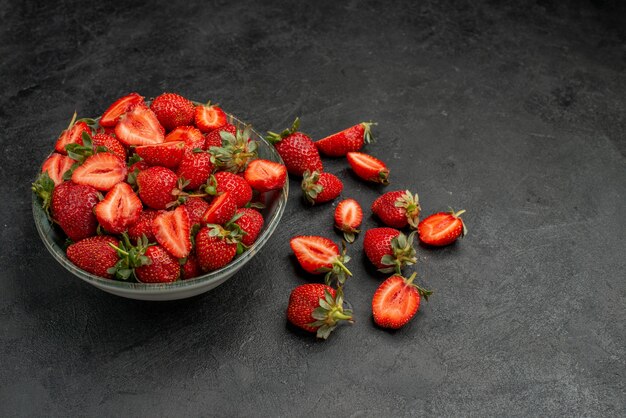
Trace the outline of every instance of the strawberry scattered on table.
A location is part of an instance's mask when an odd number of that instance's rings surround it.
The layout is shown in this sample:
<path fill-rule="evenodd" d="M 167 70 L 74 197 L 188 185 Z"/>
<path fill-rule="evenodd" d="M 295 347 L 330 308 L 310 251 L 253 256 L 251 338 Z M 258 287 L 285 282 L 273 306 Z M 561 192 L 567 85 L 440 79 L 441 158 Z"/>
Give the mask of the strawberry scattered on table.
<path fill-rule="evenodd" d="M 337 198 L 341 193 L 343 189 L 343 184 L 339 178 L 331 173 L 314 171 L 315 172 L 310 173 L 306 171 L 303 176 L 302 184 L 301 186 L 306 200 L 312 205 L 331 201 Z"/>
<path fill-rule="evenodd" d="M 397 329 L 407 324 L 415 315 L 419 309 L 421 296 L 427 301 L 432 292 L 413 283 L 417 273 L 414 273 L 407 279 L 399 275 L 394 275 L 385 280 L 376 290 L 372 300 L 372 310 L 375 323 L 381 327 L 386 328 Z"/>
<path fill-rule="evenodd" d="M 300 120 L 297 117 L 290 128 L 284 130 L 280 133 L 269 132 L 265 139 L 272 143 L 283 160 L 289 173 L 296 176 L 301 176 L 307 171 L 311 172 L 323 170 L 323 165 L 318 151 L 312 139 L 307 135 L 299 131 Z"/>
<path fill-rule="evenodd" d="M 362 209 L 358 202 L 354 199 L 350 198 L 342 201 L 338 204 L 335 210 L 334 217 L 335 227 L 343 232 L 345 240 L 350 243 L 354 242 L 356 234 L 360 232 L 359 228 L 361 224 L 363 217 Z"/>
<path fill-rule="evenodd" d="M 408 190 L 404 191 L 399 190 L 385 193 L 377 198 L 373 203 L 371 207 L 372 212 L 387 226 L 399 229 L 406 227 L 408 225 L 415 230 L 418 225 L 421 208 L 419 202 L 419 197 Z"/>
<path fill-rule="evenodd" d="M 420 222 L 418 226 L 418 233 L 421 241 L 425 244 L 433 246 L 443 246 L 451 244 L 460 237 L 464 237 L 467 233 L 467 229 L 464 222 L 460 217 L 466 210 L 457 211 L 452 210 L 449 212 L 441 212 L 431 215 Z"/>
<path fill-rule="evenodd" d="M 357 176 L 367 181 L 378 183 L 385 185 L 389 184 L 389 170 L 384 162 L 370 155 L 359 152 L 349 152 L 346 156 L 349 165 Z"/>
<path fill-rule="evenodd" d="M 363 122 L 326 137 L 315 142 L 317 149 L 324 155 L 332 157 L 337 157 L 346 156 L 347 153 L 359 151 L 366 143 L 371 143 L 373 139 L 371 132 L 371 126 L 377 124 L 373 122 Z"/>

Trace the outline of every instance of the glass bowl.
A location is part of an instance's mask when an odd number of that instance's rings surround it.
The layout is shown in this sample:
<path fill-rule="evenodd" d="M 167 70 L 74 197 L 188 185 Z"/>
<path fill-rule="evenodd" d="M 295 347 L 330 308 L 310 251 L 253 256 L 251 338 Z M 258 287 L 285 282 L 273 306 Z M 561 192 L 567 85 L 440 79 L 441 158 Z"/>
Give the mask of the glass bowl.
<path fill-rule="evenodd" d="M 60 228 L 53 226 L 47 217 L 36 194 L 32 193 L 32 209 L 36 227 L 45 246 L 54 258 L 58 262 L 76 277 L 106 292 L 127 298 L 143 300 L 173 300 L 191 297 L 208 291 L 220 285 L 230 278 L 256 255 L 269 239 L 274 232 L 284 212 L 287 203 L 289 182 L 286 181 L 283 189 L 265 193 L 265 207 L 261 212 L 265 220 L 264 225 L 256 241 L 249 249 L 238 256 L 225 267 L 202 275 L 192 279 L 182 280 L 165 284 L 154 284 L 127 282 L 103 278 L 89 273 L 79 268 L 69 261 L 64 250 L 65 237 Z M 250 137 L 258 142 L 258 157 L 283 164 L 282 159 L 271 144 L 264 139 L 257 131 L 252 130 Z M 241 128 L 245 123 L 230 115 L 231 122 Z"/>

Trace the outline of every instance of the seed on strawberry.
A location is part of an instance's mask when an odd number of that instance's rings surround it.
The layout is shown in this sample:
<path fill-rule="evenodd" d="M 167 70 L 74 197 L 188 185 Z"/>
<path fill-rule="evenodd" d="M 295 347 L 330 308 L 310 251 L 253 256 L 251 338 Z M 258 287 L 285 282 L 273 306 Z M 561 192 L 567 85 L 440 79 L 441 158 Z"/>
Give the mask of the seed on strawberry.
<path fill-rule="evenodd" d="M 199 149 L 203 150 L 207 149 L 205 145 L 205 137 L 198 129 L 192 126 L 179 126 L 170 132 L 165 138 L 165 142 L 172 142 L 183 141 L 185 145 L 185 151 L 190 152 Z"/>
<path fill-rule="evenodd" d="M 312 174 L 307 171 L 303 174 L 302 188 L 306 200 L 311 204 L 327 202 L 333 200 L 339 196 L 343 189 L 343 184 L 339 178 L 330 173 L 314 171 Z"/>
<path fill-rule="evenodd" d="M 101 236 L 95 236 L 83 239 L 68 246 L 66 254 L 69 260 L 78 267 L 94 275 L 106 278 L 113 278 L 113 275 L 108 272 L 119 260 L 116 250 L 109 244 L 118 245 L 118 240 L 110 236 L 103 235 Z"/>
<path fill-rule="evenodd" d="M 169 283 L 178 280 L 180 276 L 180 266 L 178 260 L 166 251 L 165 248 L 159 245 L 149 246 L 145 251 L 145 256 L 150 260 L 148 264 L 143 265 L 134 269 L 135 275 L 140 282 L 147 283 Z"/>
<path fill-rule="evenodd" d="M 115 133 L 118 140 L 127 146 L 131 146 L 155 144 L 164 142 L 164 131 L 155 114 L 151 110 L 141 106 L 138 106 L 121 116 L 120 120 L 115 127 Z"/>
<path fill-rule="evenodd" d="M 360 232 L 359 228 L 361 224 L 363 216 L 361 207 L 355 199 L 350 198 L 342 201 L 336 207 L 334 215 L 335 227 L 344 233 L 343 234 L 347 242 L 352 243 L 355 239 L 355 234 Z"/>
<path fill-rule="evenodd" d="M 110 189 L 118 183 L 122 182 L 126 178 L 127 168 L 124 160 L 114 154 L 104 152 L 95 154 L 87 158 L 84 163 L 74 170 L 71 178 L 73 182 L 84 185 L 88 185 L 102 191 L 106 191 Z"/>
<path fill-rule="evenodd" d="M 287 171 L 284 165 L 267 160 L 262 159 L 258 159 L 249 163 L 244 175 L 246 180 L 251 187 L 258 191 L 263 192 L 277 189 L 281 189 L 284 185 L 287 177 Z"/>
<path fill-rule="evenodd" d="M 299 263 L 304 270 L 312 274 L 319 274 L 326 273 L 326 284 L 329 284 L 336 279 L 340 286 L 346 281 L 347 277 L 352 275 L 345 265 L 351 258 L 345 254 L 345 247 L 343 252 L 340 252 L 339 248 L 334 242 L 327 238 L 319 236 L 296 236 L 290 240 L 290 245 Z"/>
<path fill-rule="evenodd" d="M 464 222 L 460 217 L 466 210 L 455 212 L 452 210 L 449 212 L 441 212 L 431 215 L 419 223 L 418 228 L 420 240 L 425 244 L 433 246 L 443 246 L 451 244 L 460 237 L 464 237 L 467 233 L 467 229 Z"/>
<path fill-rule="evenodd" d="M 402 228 L 408 225 L 413 229 L 417 228 L 421 209 L 418 195 L 412 193 L 408 190 L 404 191 L 399 190 L 385 193 L 377 198 L 373 203 L 371 207 L 372 212 L 379 217 L 382 222 L 389 227 L 398 228 Z"/>
<path fill-rule="evenodd" d="M 231 236 L 230 232 L 218 226 L 211 226 L 209 227 L 203 227 L 197 234 L 195 239 L 196 247 L 196 253 L 200 266 L 204 272 L 208 272 L 216 270 L 223 267 L 227 264 L 235 257 L 237 250 L 237 241 L 235 237 Z"/>
<path fill-rule="evenodd" d="M 225 125 L 206 134 L 205 139 L 205 145 L 204 149 L 208 150 L 212 147 L 222 147 L 223 141 L 221 135 L 222 132 L 226 132 L 231 134 L 235 136 L 237 132 L 237 128 L 233 125 L 227 122 Z"/>
<path fill-rule="evenodd" d="M 52 153 L 48 159 L 43 163 L 41 171 L 42 173 L 46 172 L 55 185 L 58 185 L 63 182 L 63 175 L 71 168 L 75 161 L 67 156 L 57 153 Z"/>
<path fill-rule="evenodd" d="M 59 225 L 65 233 L 71 240 L 76 241 L 95 235 L 97 227 L 97 220 L 93 210 L 94 206 L 99 202 L 98 192 L 94 187 L 86 185 L 77 184 L 71 181 L 66 181 L 55 187 L 52 193 L 50 208 L 52 217 Z"/>
<path fill-rule="evenodd" d="M 352 323 L 352 311 L 343 307 L 343 295 L 341 291 L 337 291 L 329 286 L 315 283 L 302 284 L 291 291 L 286 314 L 289 322 L 298 327 L 308 332 L 315 333 L 318 338 L 327 339 L 330 334 L 340 322 L 347 321 Z"/>
<path fill-rule="evenodd" d="M 137 106 L 146 106 L 143 97 L 136 93 L 131 93 L 128 95 L 120 98 L 113 103 L 102 115 L 99 121 L 100 126 L 107 128 L 114 128 L 118 122 L 121 116 L 132 109 Z"/>
<path fill-rule="evenodd" d="M 224 171 L 220 171 L 210 176 L 206 184 L 203 188 L 206 193 L 212 196 L 222 194 L 226 192 L 230 192 L 236 203 L 237 207 L 244 207 L 252 199 L 253 193 L 252 189 L 246 180 L 240 176 L 230 172 Z"/>
<path fill-rule="evenodd" d="M 207 152 L 200 151 L 198 152 L 189 152 L 184 155 L 180 163 L 176 172 L 179 178 L 183 178 L 186 182 L 185 189 L 190 190 L 194 190 L 206 183 L 213 169 L 213 165 L 211 159 L 211 155 Z"/>
<path fill-rule="evenodd" d="M 229 171 L 235 173 L 243 172 L 249 163 L 258 157 L 257 148 L 257 142 L 251 138 L 252 127 L 248 124 L 243 130 L 237 129 L 236 134 L 232 134 L 224 130 L 219 134 L 222 138 L 222 145 L 219 147 L 212 147 L 208 149 L 212 156 L 211 161 L 219 170 Z"/>
<path fill-rule="evenodd" d="M 142 204 L 139 198 L 127 183 L 122 182 L 115 185 L 106 195 L 106 197 L 95 206 L 94 211 L 100 225 L 109 233 L 118 234 L 123 232 L 138 220 L 142 211 Z"/>
<path fill-rule="evenodd" d="M 126 160 L 127 156 L 127 152 L 123 145 L 114 137 L 105 133 L 98 133 L 92 137 L 92 144 L 94 151 L 98 151 L 98 147 L 106 148 L 107 151 L 112 153 L 118 156 L 124 160 Z"/>
<path fill-rule="evenodd" d="M 389 170 L 383 162 L 372 156 L 364 153 L 356 152 L 350 152 L 346 155 L 349 164 L 356 175 L 365 180 L 378 183 L 385 185 L 389 184 Z"/>
<path fill-rule="evenodd" d="M 67 129 L 62 132 L 55 145 L 55 150 L 59 153 L 66 155 L 67 153 L 65 147 L 70 144 L 76 144 L 83 145 L 83 132 L 84 132 L 90 135 L 91 133 L 91 129 L 87 123 L 80 120 L 76 121 L 77 114 L 74 113 L 73 117 Z"/>
<path fill-rule="evenodd" d="M 349 152 L 359 151 L 363 147 L 365 143 L 369 143 L 373 141 L 371 133 L 371 126 L 377 124 L 372 122 L 363 122 L 319 140 L 315 142 L 317 149 L 322 153 L 328 156 L 335 157 L 345 156 Z"/>
<path fill-rule="evenodd" d="M 413 243 L 415 232 L 411 233 L 408 237 L 396 229 L 390 228 L 374 228 L 366 231 L 364 238 L 363 247 L 367 257 L 381 272 L 388 273 L 395 272 L 401 275 L 401 269 L 406 265 L 411 265 L 416 263 L 416 252 Z"/>
<path fill-rule="evenodd" d="M 251 208 L 239 208 L 234 216 L 241 215 L 233 222 L 239 226 L 244 234 L 241 238 L 241 243 L 248 247 L 254 243 L 263 227 L 264 223 L 263 216 L 257 211 Z"/>
<path fill-rule="evenodd" d="M 195 124 L 202 132 L 207 133 L 224 126 L 227 122 L 227 117 L 224 111 L 216 105 L 211 105 L 210 102 L 206 105 L 200 105 L 195 107 Z"/>
<path fill-rule="evenodd" d="M 146 209 L 141 212 L 139 217 L 135 223 L 129 227 L 127 233 L 133 242 L 145 235 L 149 242 L 155 242 L 156 240 L 152 228 L 152 222 L 159 214 L 165 212 L 161 210 Z"/>
<path fill-rule="evenodd" d="M 236 203 L 230 192 L 225 192 L 225 193 L 214 198 L 209 207 L 205 212 L 202 219 L 203 223 L 222 225 L 226 223 L 235 215 L 237 208 Z"/>
<path fill-rule="evenodd" d="M 158 144 L 139 146 L 135 148 L 136 153 L 150 166 L 160 166 L 170 168 L 176 168 L 182 160 L 185 149 L 185 143 L 182 141 L 177 141 L 173 142 L 166 142 Z"/>
<path fill-rule="evenodd" d="M 298 131 L 300 122 L 298 117 L 290 128 L 285 130 L 280 133 L 269 132 L 265 139 L 272 143 L 283 160 L 288 171 L 291 175 L 302 176 L 306 170 L 310 172 L 323 171 L 323 165 L 317 149 L 314 143 L 310 137 L 303 133 Z"/>
<path fill-rule="evenodd" d="M 419 309 L 421 295 L 426 300 L 433 293 L 413 283 L 417 273 L 414 273 L 407 279 L 399 275 L 391 276 L 380 285 L 373 296 L 372 305 L 372 310 L 375 323 L 381 327 L 386 328 L 396 329 L 400 328 L 410 321 Z"/>
<path fill-rule="evenodd" d="M 155 98 L 150 105 L 150 109 L 154 112 L 160 123 L 167 131 L 171 131 L 177 127 L 189 125 L 193 123 L 195 112 L 195 107 L 191 101 L 177 94 L 171 93 L 163 93 Z"/>
<path fill-rule="evenodd" d="M 171 170 L 167 168 L 155 166 L 142 171 L 138 174 L 136 180 L 138 188 L 138 194 L 143 203 L 147 206 L 154 209 L 165 209 L 170 202 L 175 201 L 175 198 L 172 192 L 175 190 L 178 182 L 178 176 Z"/>
<path fill-rule="evenodd" d="M 185 262 L 181 266 L 181 279 L 186 280 L 194 278 L 201 275 L 202 271 L 196 256 L 192 253 L 186 258 Z"/>
<path fill-rule="evenodd" d="M 161 245 L 172 255 L 177 258 L 186 258 L 191 250 L 191 242 L 190 238 L 191 226 L 189 216 L 186 209 L 180 205 L 174 210 L 161 213 L 153 220 L 152 229 L 157 242 Z"/>
<path fill-rule="evenodd" d="M 189 197 L 182 206 L 182 207 L 186 209 L 189 217 L 190 225 L 200 224 L 202 222 L 202 218 L 204 214 L 210 205 L 203 199 L 198 197 Z"/>

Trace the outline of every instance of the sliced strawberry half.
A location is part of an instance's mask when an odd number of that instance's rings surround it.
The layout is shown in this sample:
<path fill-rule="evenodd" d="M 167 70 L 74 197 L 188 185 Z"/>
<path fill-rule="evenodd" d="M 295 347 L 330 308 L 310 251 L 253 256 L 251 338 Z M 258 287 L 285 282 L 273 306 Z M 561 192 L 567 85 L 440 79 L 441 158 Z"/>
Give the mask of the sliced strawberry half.
<path fill-rule="evenodd" d="M 263 192 L 276 189 L 280 189 L 284 186 L 287 176 L 287 171 L 285 166 L 281 164 L 267 160 L 257 159 L 249 163 L 244 175 L 245 180 L 249 183 L 252 188 L 258 191 Z"/>
<path fill-rule="evenodd" d="M 351 258 L 347 255 L 340 253 L 339 247 L 331 240 L 327 238 L 319 236 L 296 236 L 290 240 L 290 245 L 299 263 L 305 271 L 315 274 L 327 273 L 326 278 L 326 283 L 330 284 L 331 280 L 336 278 L 340 285 L 344 283 L 348 276 L 352 275 L 345 265 Z"/>
<path fill-rule="evenodd" d="M 438 246 L 443 246 L 451 244 L 460 237 L 464 237 L 467 233 L 467 229 L 464 222 L 460 217 L 466 210 L 456 211 L 452 210 L 449 212 L 440 212 L 429 216 L 418 224 L 418 233 L 421 241 L 427 245 Z"/>
<path fill-rule="evenodd" d="M 211 203 L 209 207 L 204 214 L 202 220 L 205 223 L 222 225 L 229 221 L 235 214 L 237 209 L 236 201 L 232 196 L 230 192 L 226 192 L 216 197 Z"/>
<path fill-rule="evenodd" d="M 195 107 L 195 124 L 204 134 L 224 126 L 227 122 L 227 117 L 224 111 L 219 106 L 207 104 L 208 105 L 200 105 Z"/>
<path fill-rule="evenodd" d="M 178 166 L 183 157 L 185 149 L 185 141 L 176 141 L 174 142 L 166 142 L 158 144 L 139 146 L 135 148 L 136 153 L 150 166 L 161 166 L 169 168 L 174 168 Z"/>
<path fill-rule="evenodd" d="M 385 185 L 389 184 L 389 170 L 383 162 L 373 156 L 359 152 L 348 152 L 346 156 L 349 164 L 357 176 L 365 180 L 380 183 Z"/>
<path fill-rule="evenodd" d="M 103 113 L 99 122 L 100 126 L 107 128 L 113 128 L 118 122 L 121 116 L 133 108 L 138 105 L 145 105 L 144 98 L 136 93 L 130 93 L 129 95 L 119 98 Z"/>
<path fill-rule="evenodd" d="M 47 172 L 49 177 L 52 179 L 55 185 L 58 185 L 63 182 L 63 174 L 72 167 L 75 161 L 69 157 L 58 153 L 54 153 L 43 163 L 41 172 Z"/>
<path fill-rule="evenodd" d="M 387 279 L 379 286 L 374 295 L 372 302 L 372 310 L 375 323 L 381 327 L 395 329 L 401 328 L 413 318 L 419 308 L 421 295 L 427 301 L 432 292 L 422 288 L 413 283 L 416 273 L 413 273 L 408 280 L 399 275 L 394 275 Z"/>
<path fill-rule="evenodd" d="M 98 190 L 105 191 L 110 189 L 118 183 L 126 179 L 127 169 L 125 161 L 116 155 L 111 153 L 106 152 L 104 153 L 98 153 L 87 158 L 83 164 L 75 169 L 71 178 L 74 183 L 92 186 Z"/>
<path fill-rule="evenodd" d="M 57 141 L 55 145 L 55 150 L 60 153 L 66 155 L 67 153 L 65 148 L 67 145 L 76 143 L 77 144 L 83 145 L 83 140 L 82 136 L 84 131 L 91 136 L 91 130 L 87 123 L 80 121 L 76 122 L 76 112 L 72 119 L 68 128 L 62 132 Z"/>
<path fill-rule="evenodd" d="M 205 149 L 205 139 L 202 133 L 196 128 L 192 126 L 180 126 L 171 131 L 165 138 L 165 142 L 169 142 L 182 141 L 185 143 L 185 147 L 188 151 L 192 151 L 195 149 Z"/>
<path fill-rule="evenodd" d="M 346 241 L 352 243 L 355 239 L 355 234 L 360 232 L 359 228 L 361 224 L 363 216 L 362 209 L 358 202 L 354 199 L 349 198 L 342 201 L 336 206 L 334 217 L 335 223 L 335 227 L 344 233 L 344 237 Z"/>
<path fill-rule="evenodd" d="M 164 212 L 158 215 L 152 222 L 152 229 L 157 242 L 161 245 L 173 256 L 179 258 L 184 258 L 188 256 L 191 250 L 191 246 L 190 235 L 191 229 L 189 217 L 186 209 L 180 206 L 173 211 Z"/>
<path fill-rule="evenodd" d="M 155 114 L 149 109 L 141 106 L 137 106 L 127 113 L 121 116 L 120 120 L 115 128 L 115 133 L 118 139 L 124 144 L 128 146 L 135 145 L 143 145 L 156 144 L 164 142 L 164 129 L 159 122 Z"/>
<path fill-rule="evenodd" d="M 101 226 L 109 233 L 118 234 L 123 232 L 136 223 L 139 218 L 142 211 L 142 204 L 139 198 L 127 183 L 122 182 L 115 185 L 106 195 L 105 199 L 96 204 L 94 211 L 97 219 Z"/>

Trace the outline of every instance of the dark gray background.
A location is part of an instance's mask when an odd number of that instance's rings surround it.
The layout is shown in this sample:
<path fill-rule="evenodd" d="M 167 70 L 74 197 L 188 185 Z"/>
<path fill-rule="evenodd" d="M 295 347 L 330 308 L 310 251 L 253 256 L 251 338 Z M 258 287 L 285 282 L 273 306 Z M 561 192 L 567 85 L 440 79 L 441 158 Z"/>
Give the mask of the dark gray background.
<path fill-rule="evenodd" d="M 0 140 L 2 144 L 0 226 L 0 415 L 186 415 L 357 416 L 438 415 L 456 416 L 551 415 L 624 416 L 625 412 L 625 322 L 626 66 L 624 7 L 616 1 L 506 2 L 403 1 L 382 5 L 371 2 L 272 2 L 265 5 L 234 2 L 89 2 L 24 2 L 0 0 Z M 33 226 L 29 187 L 38 167 L 76 108 L 81 116 L 99 115 L 114 99 L 132 90 L 151 98 L 167 90 L 198 100 L 212 99 L 262 131 L 282 129 L 300 114 L 303 130 L 316 139 L 366 119 L 377 121 L 378 142 L 367 150 L 390 164 L 392 185 L 386 190 L 409 188 L 419 193 L 425 214 L 451 207 L 467 209 L 468 238 L 438 251 L 419 248 L 421 284 L 436 291 L 410 324 L 396 333 L 376 329 L 371 319 L 370 298 L 383 277 L 372 271 L 361 252 L 362 237 L 351 248 L 353 277 L 345 291 L 356 312 L 356 324 L 338 329 L 326 343 L 286 326 L 284 311 L 291 288 L 314 279 L 295 266 L 287 241 L 294 234 L 320 234 L 340 240 L 332 228 L 333 203 L 308 209 L 302 205 L 296 179 L 281 226 L 259 255 L 235 277 L 212 292 L 193 299 L 168 303 L 139 302 L 108 295 L 69 275 L 48 255 Z M 365 229 L 378 225 L 367 208 L 383 189 L 359 182 L 340 160 L 325 160 L 327 169 L 345 179 L 344 197 L 356 197 L 366 209 Z"/>

